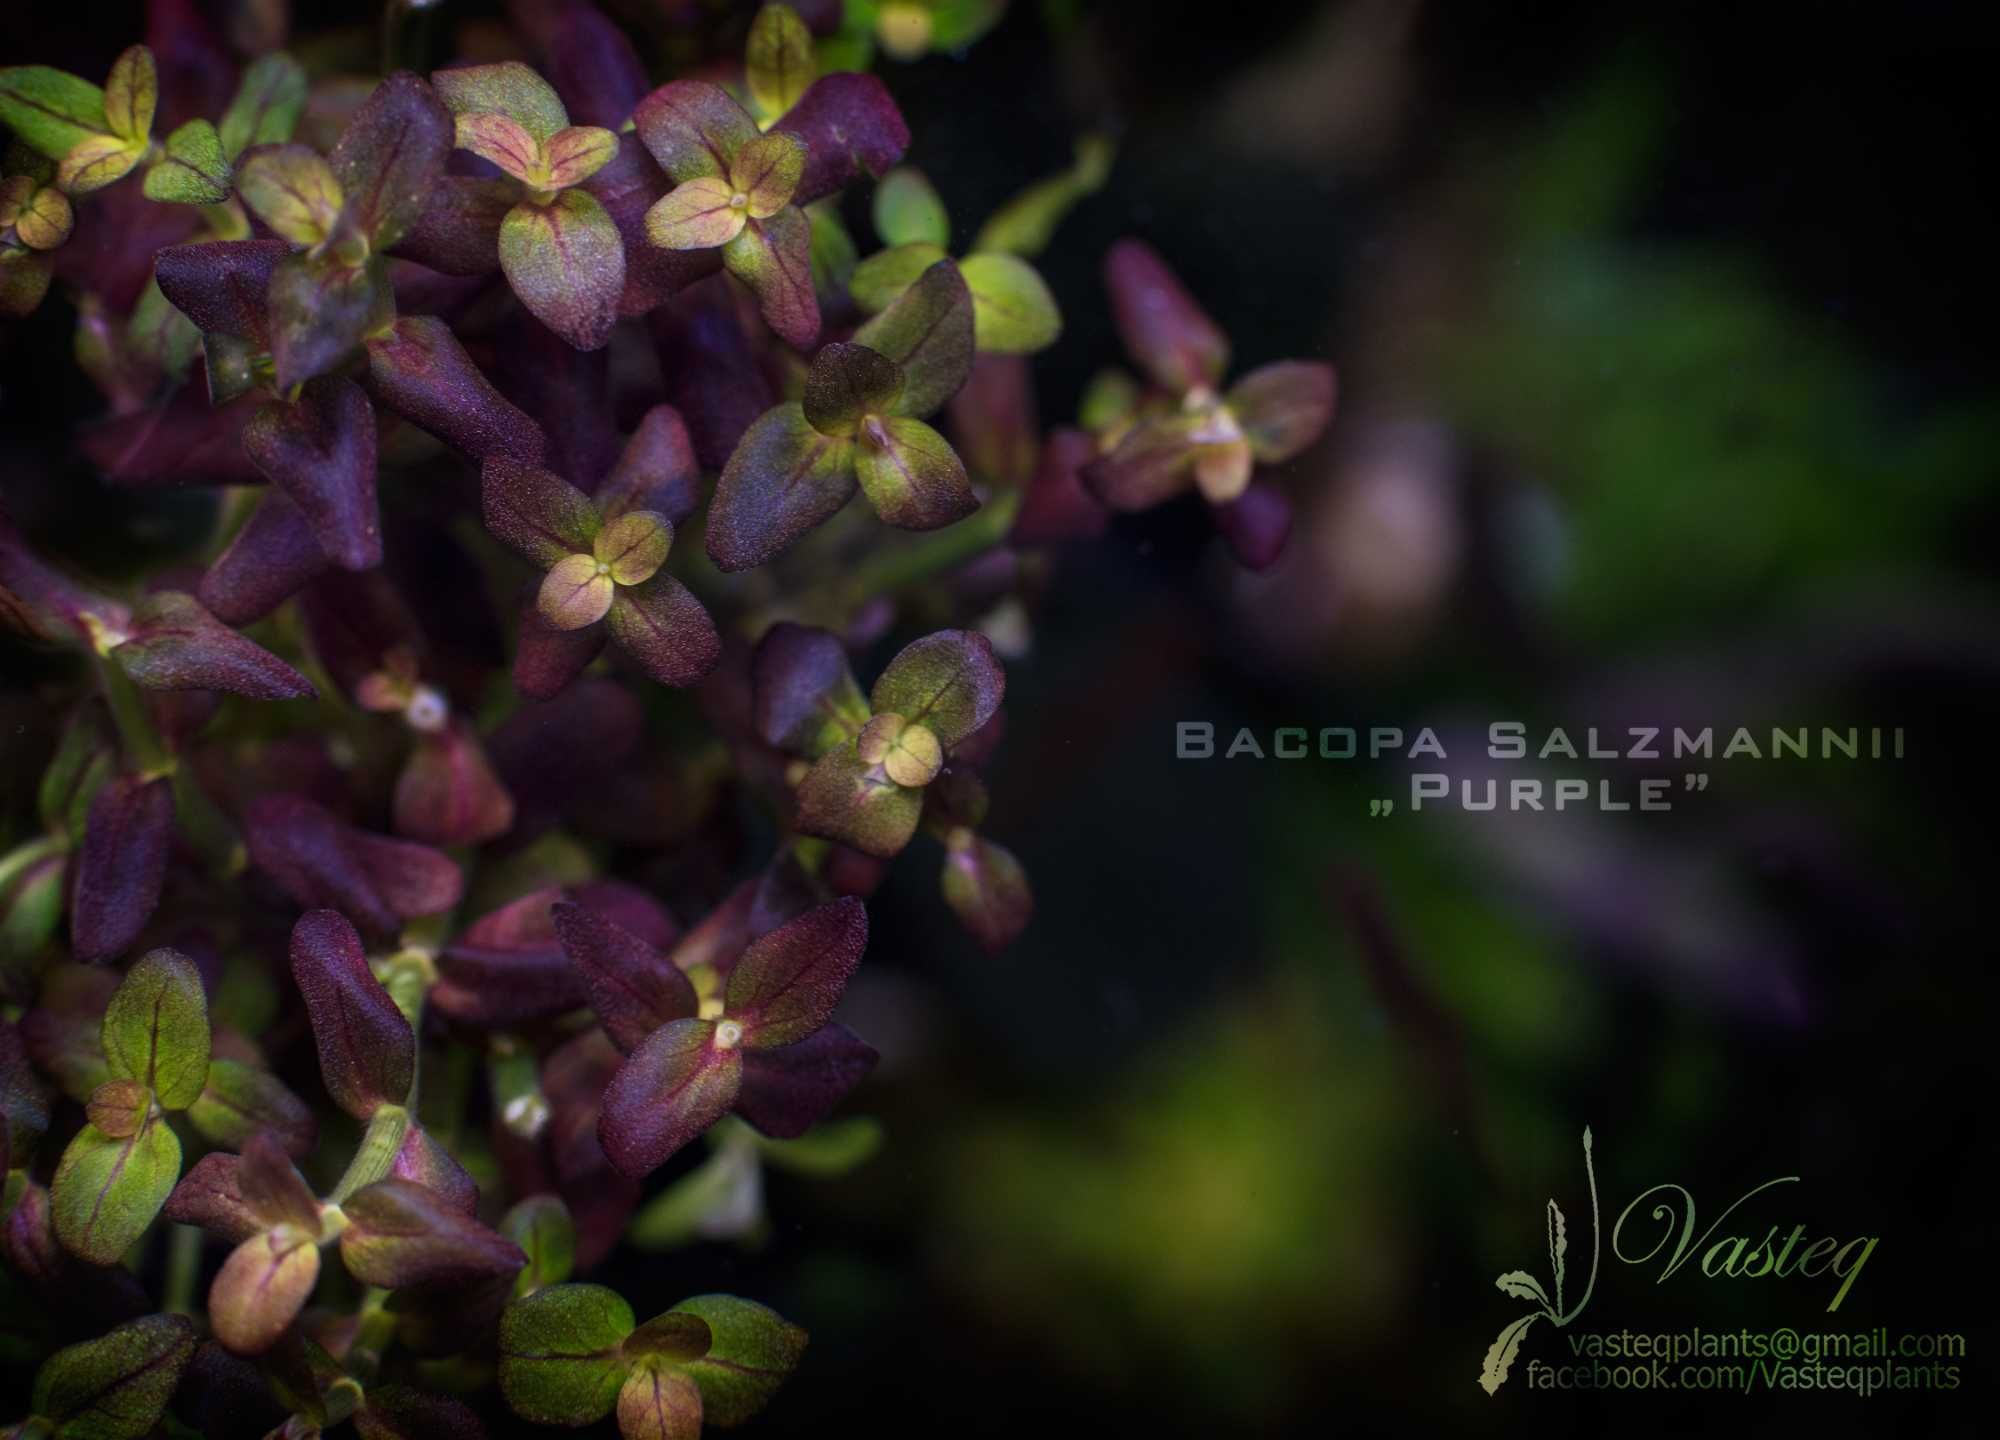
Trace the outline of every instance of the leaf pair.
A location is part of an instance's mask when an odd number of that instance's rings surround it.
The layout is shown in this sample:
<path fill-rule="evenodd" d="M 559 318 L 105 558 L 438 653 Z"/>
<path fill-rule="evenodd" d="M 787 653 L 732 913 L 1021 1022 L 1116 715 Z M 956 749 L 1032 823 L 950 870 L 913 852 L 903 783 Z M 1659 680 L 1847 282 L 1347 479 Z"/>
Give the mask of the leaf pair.
<path fill-rule="evenodd" d="M 489 532 L 544 571 L 532 622 L 525 624 L 518 672 L 534 675 L 536 694 L 554 694 L 587 665 L 606 634 L 652 678 L 669 686 L 691 686 L 708 673 L 720 656 L 720 639 L 701 601 L 662 568 L 672 546 L 673 524 L 663 512 L 638 508 L 647 493 L 637 483 L 645 473 L 637 469 L 593 499 L 551 472 L 497 456 L 488 460 L 483 470 L 482 509 Z"/>
<path fill-rule="evenodd" d="M 900 852 L 914 834 L 924 810 L 925 788 L 939 776 L 947 756 L 993 718 L 1004 694 L 1005 674 L 986 636 L 971 631 L 943 630 L 906 646 L 886 667 L 864 704 L 837 639 L 827 632 L 785 623 L 774 627 L 760 643 L 753 665 L 754 713 L 759 732 L 768 743 L 814 761 L 797 788 L 797 829 L 886 859 Z"/>
<path fill-rule="evenodd" d="M 860 488 L 886 524 L 923 531 L 951 524 L 979 507 L 963 464 L 945 439 L 921 419 L 941 407 L 966 380 L 973 357 L 973 310 L 966 284 L 953 261 L 936 262 L 890 306 L 857 331 L 854 340 L 823 346 L 808 369 L 803 399 L 770 409 L 747 429 L 725 467 L 711 506 L 706 544 L 711 557 L 725 572 L 751 568 L 781 553 L 837 513 Z"/>
<path fill-rule="evenodd" d="M 854 301 L 871 314 L 886 309 L 935 263 L 946 257 L 951 228 L 941 198 L 920 171 L 905 166 L 891 172 L 876 186 L 873 213 L 876 232 L 888 248 L 858 264 L 848 285 Z M 976 348 L 983 353 L 1026 354 L 1046 348 L 1060 335 L 1062 320 L 1053 296 L 1035 268 L 1016 254 L 978 249 L 958 262 L 973 303 Z"/>
<path fill-rule="evenodd" d="M 80 195 L 105 187 L 126 175 L 147 155 L 158 96 L 158 81 L 153 56 L 144 45 L 134 45 L 118 55 L 102 88 L 68 73 L 43 66 L 12 67 L 0 71 L 0 121 L 38 152 L 58 162 L 56 181 L 69 194 Z"/>
<path fill-rule="evenodd" d="M 760 1411 L 797 1364 L 808 1340 L 805 1332 L 762 1305 L 719 1293 L 693 1297 L 641 1326 L 621 1296 L 604 1286 L 570 1284 L 543 1289 L 510 1305 L 501 1322 L 499 1379 L 503 1395 L 516 1414 L 534 1423 L 576 1427 L 594 1423 L 615 1411 L 623 1440 L 696 1440 L 704 1421 L 720 1426 L 740 1425 Z"/>
<path fill-rule="evenodd" d="M 201 978 L 190 960 L 171 950 L 156 950 L 139 960 L 113 994 L 100 1029 L 107 1079 L 92 1093 L 86 1124 L 64 1152 L 50 1187 L 56 1233 L 65 1249 L 95 1264 L 113 1264 L 146 1232 L 180 1175 L 181 1143 L 165 1120 L 166 1112 L 186 1110 L 202 1095 L 210 1068 L 210 1031 Z"/>
<path fill-rule="evenodd" d="M 649 945 L 610 921 L 570 904 L 553 907 L 552 918 L 566 955 L 584 976 L 592 1006 L 626 1058 L 604 1091 L 597 1137 L 614 1166 L 635 1178 L 651 1171 L 733 1109 L 766 1133 L 796 1136 L 815 1123 L 874 1065 L 874 1051 L 828 1019 L 865 947 L 868 923 L 861 902 L 850 897 L 819 907 L 751 941 L 711 995 L 700 996 L 687 974 Z"/>
<path fill-rule="evenodd" d="M 676 186 L 646 213 L 648 241 L 669 251 L 721 248 L 724 266 L 754 292 L 765 320 L 782 339 L 803 350 L 819 332 L 820 318 L 811 277 L 811 229 L 795 202 L 811 152 L 804 138 L 782 131 L 760 134 L 755 120 L 730 93 L 709 82 L 686 80 L 660 87 L 641 102 L 633 117 L 642 142 Z"/>
<path fill-rule="evenodd" d="M 573 125 L 557 92 L 530 68 L 516 61 L 437 71 L 432 82 L 455 118 L 454 143 L 501 169 L 525 194 L 499 220 L 497 257 L 513 291 L 534 315 L 576 349 L 595 350 L 607 343 L 625 285 L 625 254 L 618 228 L 597 197 L 577 188 L 617 156 L 619 139 L 610 129 Z"/>
<path fill-rule="evenodd" d="M 617 881 L 601 880 L 573 886 L 539 888 L 481 917 L 442 950 L 438 958 L 440 983 L 431 990 L 430 1003 L 452 1019 L 471 1025 L 501 1027 L 549 1017 L 587 1004 L 588 994 L 576 969 L 566 959 L 550 913 L 555 902 L 569 902 L 608 919 L 660 951 L 674 944 L 681 931 L 674 917 L 643 891 Z"/>
<path fill-rule="evenodd" d="M 80 1440 L 136 1440 L 152 1432 L 164 1414 L 198 1345 L 194 1324 L 184 1315 L 151 1315 L 121 1325 L 98 1338 L 59 1350 L 40 1366 L 33 1389 L 31 1418 L 6 1433 Z"/>
<path fill-rule="evenodd" d="M 371 336 L 387 330 L 395 316 L 382 255 L 416 224 L 431 201 L 452 146 L 453 118 L 422 79 L 406 72 L 389 76 L 368 96 L 325 159 L 303 144 L 261 145 L 246 151 L 237 165 L 236 184 L 243 200 L 280 238 L 302 250 L 275 264 L 265 291 L 275 386 L 283 393 L 342 364 Z M 240 334 L 248 332 L 203 324 L 202 329 Z"/>
<path fill-rule="evenodd" d="M 276 793 L 260 795 L 243 808 L 244 837 L 250 861 L 303 909 L 333 908 L 376 937 L 388 938 L 398 932 L 404 921 L 443 912 L 456 904 L 463 890 L 460 868 L 445 854 L 427 846 L 360 831 L 302 795 Z"/>

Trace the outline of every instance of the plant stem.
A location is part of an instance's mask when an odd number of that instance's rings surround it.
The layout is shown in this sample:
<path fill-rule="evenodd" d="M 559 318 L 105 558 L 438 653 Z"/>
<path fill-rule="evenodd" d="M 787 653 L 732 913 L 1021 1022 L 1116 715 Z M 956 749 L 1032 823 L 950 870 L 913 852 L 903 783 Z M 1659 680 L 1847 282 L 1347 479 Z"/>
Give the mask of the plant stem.
<path fill-rule="evenodd" d="M 118 666 L 99 657 L 96 661 L 96 668 L 129 764 L 135 771 L 148 780 L 172 774 L 177 764 L 161 740 L 151 721 L 138 688 Z"/>
<path fill-rule="evenodd" d="M 192 1315 L 194 1311 L 194 1295 L 199 1273 L 204 1236 L 198 1228 L 182 1224 L 173 1224 L 169 1232 L 164 1291 L 164 1308 L 169 1313 Z"/>
<path fill-rule="evenodd" d="M 876 556 L 832 588 L 851 607 L 964 563 L 1000 541 L 1009 529 L 1022 501 L 1020 490 L 1008 490 L 997 494 L 966 520 L 937 531 L 912 544 Z"/>

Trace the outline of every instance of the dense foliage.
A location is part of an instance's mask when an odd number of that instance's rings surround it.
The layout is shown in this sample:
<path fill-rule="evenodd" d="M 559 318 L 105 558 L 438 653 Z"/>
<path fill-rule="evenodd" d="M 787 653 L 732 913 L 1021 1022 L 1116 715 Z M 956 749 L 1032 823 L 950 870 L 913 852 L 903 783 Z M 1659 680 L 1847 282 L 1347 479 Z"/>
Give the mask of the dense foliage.
<path fill-rule="evenodd" d="M 1290 509 L 1254 472 L 1311 444 L 1333 408 L 1328 366 L 1284 361 L 1225 384 L 1230 345 L 1154 251 L 1128 240 L 1106 257 L 1108 299 L 1140 377 L 1106 371 L 1074 425 L 1039 433 L 1026 357 L 1056 341 L 1062 317 L 1031 261 L 1111 164 L 1102 139 L 991 218 L 960 253 L 938 191 L 901 162 L 910 138 L 888 85 L 852 65 L 971 41 L 997 5 L 765 6 L 731 43 L 659 84 L 630 37 L 584 0 L 525 0 L 468 64 L 357 79 L 211 34 L 187 4 L 162 0 L 151 33 L 98 80 L 31 64 L 0 70 L 0 312 L 73 304 L 77 360 L 104 398 L 81 450 L 116 485 L 217 487 L 213 541 L 130 588 L 77 579 L 59 535 L 31 543 L 0 515 L 0 620 L 73 663 L 65 737 L 39 783 L 41 833 L 0 856 L 0 1136 L 9 1296 L 47 1307 L 54 1349 L 11 1435 L 312 1434 L 346 1421 L 371 1438 L 477 1434 L 493 1387 L 522 1420 L 676 1438 L 751 1418 L 797 1363 L 806 1334 L 754 1301 L 711 1293 L 671 1304 L 583 1281 L 622 1242 L 658 1249 L 709 1227 L 746 1166 L 851 1164 L 870 1137 L 829 1117 L 877 1059 L 832 1013 L 868 944 L 865 898 L 921 832 L 941 849 L 941 894 L 976 942 L 998 953 L 1027 927 L 1033 904 L 1022 866 L 989 833 L 981 768 L 1000 742 L 1008 624 L 1065 543 L 1196 489 L 1242 564 L 1267 566 L 1283 545 Z M 726 854 L 746 811 L 772 836 L 762 864 L 711 886 L 721 903 L 688 924 L 645 881 Z M 838 207 L 844 190 L 868 198 L 879 250 L 863 259 Z M 713 1158 L 649 1197 L 640 1182 L 704 1136 Z M 852 661 L 926 624 L 862 688 Z"/>

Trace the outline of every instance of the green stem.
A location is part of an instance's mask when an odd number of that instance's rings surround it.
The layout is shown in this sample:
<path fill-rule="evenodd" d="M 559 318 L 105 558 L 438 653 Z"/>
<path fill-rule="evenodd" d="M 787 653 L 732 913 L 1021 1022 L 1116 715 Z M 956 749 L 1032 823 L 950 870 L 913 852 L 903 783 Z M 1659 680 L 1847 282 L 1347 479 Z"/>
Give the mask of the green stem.
<path fill-rule="evenodd" d="M 169 1313 L 188 1315 L 194 1314 L 194 1295 L 199 1273 L 204 1237 L 199 1228 L 175 1223 L 169 1233 L 164 1292 L 164 1308 Z"/>
<path fill-rule="evenodd" d="M 175 760 L 154 728 L 138 688 L 117 664 L 99 657 L 95 664 L 129 764 L 143 777 L 150 779 L 172 774 L 176 767 Z"/>
<path fill-rule="evenodd" d="M 1021 502 L 1020 490 L 1007 490 L 992 497 L 973 516 L 930 534 L 916 542 L 879 555 L 862 565 L 838 587 L 838 595 L 852 606 L 882 594 L 891 592 L 959 565 L 1001 541 L 1012 524 Z"/>
<path fill-rule="evenodd" d="M 359 1148 L 330 1197 L 335 1204 L 343 1203 L 357 1191 L 387 1176 L 408 1132 L 411 1112 L 401 1106 L 385 1104 L 377 1109 L 371 1118 Z"/>

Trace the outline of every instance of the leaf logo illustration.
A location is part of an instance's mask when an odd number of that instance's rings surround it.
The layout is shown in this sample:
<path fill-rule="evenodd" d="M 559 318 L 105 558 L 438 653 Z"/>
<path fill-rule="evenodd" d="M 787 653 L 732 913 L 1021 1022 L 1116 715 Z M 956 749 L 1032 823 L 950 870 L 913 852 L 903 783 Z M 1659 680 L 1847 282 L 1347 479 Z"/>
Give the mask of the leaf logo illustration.
<path fill-rule="evenodd" d="M 1590 1129 L 1586 1127 L 1582 1140 L 1592 1211 L 1592 1265 L 1584 1293 L 1574 1309 L 1564 1310 L 1564 1287 L 1568 1244 L 1565 1217 L 1554 1199 L 1548 1201 L 1546 1214 L 1551 1286 L 1547 1289 L 1537 1277 L 1523 1269 L 1507 1272 L 1496 1278 L 1496 1287 L 1511 1298 L 1528 1301 L 1537 1307 L 1505 1326 L 1486 1353 L 1479 1379 L 1480 1386 L 1491 1396 L 1506 1381 L 1524 1338 L 1536 1320 L 1545 1318 L 1558 1328 L 1566 1326 L 1582 1312 L 1594 1290 L 1598 1261 L 1598 1207 Z"/>

